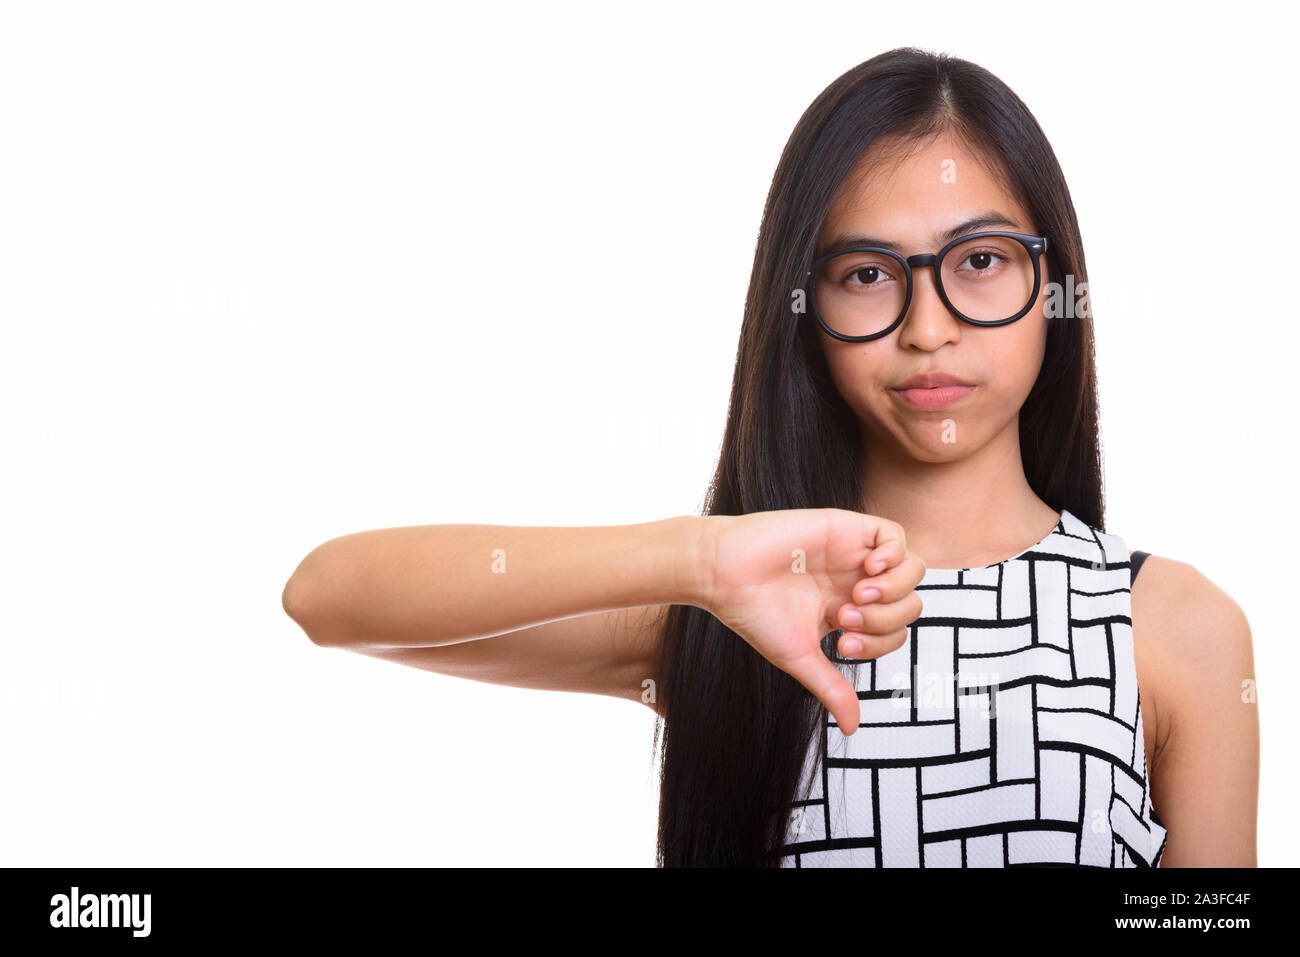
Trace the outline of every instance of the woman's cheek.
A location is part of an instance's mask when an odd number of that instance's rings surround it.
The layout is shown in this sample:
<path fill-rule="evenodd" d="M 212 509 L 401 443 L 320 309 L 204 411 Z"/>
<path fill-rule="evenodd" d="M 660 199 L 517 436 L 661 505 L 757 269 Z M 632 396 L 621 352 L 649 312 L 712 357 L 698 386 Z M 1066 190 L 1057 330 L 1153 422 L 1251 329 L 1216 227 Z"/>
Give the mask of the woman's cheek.
<path fill-rule="evenodd" d="M 841 394 L 860 419 L 879 424 L 886 418 L 892 401 L 883 382 L 881 373 L 874 368 L 858 362 L 845 361 L 839 369 L 833 371 L 833 378 Z"/>

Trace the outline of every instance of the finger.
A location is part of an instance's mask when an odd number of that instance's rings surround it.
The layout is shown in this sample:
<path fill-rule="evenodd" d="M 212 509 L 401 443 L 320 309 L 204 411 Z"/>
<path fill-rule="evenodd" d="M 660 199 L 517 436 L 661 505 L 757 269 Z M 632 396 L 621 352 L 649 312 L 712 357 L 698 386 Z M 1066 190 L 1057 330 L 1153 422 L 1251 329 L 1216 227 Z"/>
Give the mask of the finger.
<path fill-rule="evenodd" d="M 838 646 L 841 657 L 848 659 L 875 659 L 896 650 L 904 644 L 908 635 L 908 629 L 904 627 L 886 635 L 874 635 L 855 632 L 846 632 L 841 635 Z"/>
<path fill-rule="evenodd" d="M 837 644 L 840 657 L 848 659 L 864 659 L 877 658 L 900 646 L 907 635 L 906 629 L 900 629 L 889 635 L 872 635 L 861 632 L 847 631 L 843 632 Z"/>
<path fill-rule="evenodd" d="M 909 552 L 901 563 L 877 575 L 871 575 L 856 583 L 851 593 L 851 602 L 856 605 L 863 605 L 873 601 L 884 603 L 896 601 L 914 589 L 925 576 L 925 565 L 918 555 Z M 868 596 L 868 592 L 873 589 L 878 593 L 874 598 Z"/>
<path fill-rule="evenodd" d="M 906 536 L 902 526 L 895 522 L 872 515 L 864 515 L 864 544 L 871 552 L 864 561 L 868 574 L 873 574 L 902 558 L 906 551 Z M 887 547 L 892 544 L 896 547 L 892 549 Z"/>
<path fill-rule="evenodd" d="M 869 551 L 863 563 L 864 569 L 868 575 L 880 574 L 887 570 L 898 566 L 911 554 L 902 543 L 896 540 L 891 540 Z"/>
<path fill-rule="evenodd" d="M 851 734 L 856 731 L 860 722 L 860 705 L 856 690 L 848 680 L 826 656 L 818 645 L 800 657 L 782 666 L 785 671 L 797 680 L 823 704 L 845 734 Z"/>
<path fill-rule="evenodd" d="M 859 604 L 847 603 L 840 606 L 832 626 L 847 632 L 878 632 L 877 628 L 871 626 L 870 622 L 879 622 L 883 620 L 878 612 L 868 614 L 865 609 L 872 602 L 864 602 Z M 895 604 L 892 602 L 885 602 L 881 600 L 874 604 Z"/>
<path fill-rule="evenodd" d="M 895 541 L 890 541 L 869 551 L 863 562 L 863 568 L 867 575 L 873 575 L 878 574 L 898 564 L 904 553 L 901 545 Z"/>
<path fill-rule="evenodd" d="M 852 607 L 862 615 L 863 626 L 846 628 L 845 630 L 871 635 L 887 635 L 914 622 L 921 614 L 924 608 L 922 597 L 915 591 L 910 591 L 894 602 L 879 601 Z"/>
<path fill-rule="evenodd" d="M 859 605 L 866 602 L 856 604 L 850 602 L 840 606 L 833 625 L 846 631 L 859 631 L 863 629 L 865 620 Z"/>

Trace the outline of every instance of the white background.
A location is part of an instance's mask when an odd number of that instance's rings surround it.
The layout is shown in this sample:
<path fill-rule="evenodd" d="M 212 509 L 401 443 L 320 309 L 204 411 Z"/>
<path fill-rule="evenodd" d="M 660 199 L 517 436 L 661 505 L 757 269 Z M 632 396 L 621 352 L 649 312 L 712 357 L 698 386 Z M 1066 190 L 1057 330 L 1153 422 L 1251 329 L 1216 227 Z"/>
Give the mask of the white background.
<path fill-rule="evenodd" d="M 11 865 L 653 865 L 657 794 L 651 775 L 652 713 L 634 702 L 476 684 L 313 645 L 281 609 L 281 589 L 301 558 L 323 540 L 365 528 L 457 522 L 533 525 L 627 524 L 698 511 L 718 451 L 754 244 L 770 179 L 788 135 L 810 100 L 845 70 L 896 45 L 913 44 L 974 60 L 1003 78 L 1036 113 L 1063 165 L 1082 224 L 1096 318 L 1109 527 L 1131 545 L 1196 566 L 1244 607 L 1253 628 L 1263 733 L 1260 863 L 1294 864 L 1295 715 L 1285 677 L 1296 673 L 1296 242 L 1293 38 L 1268 5 L 1213 8 L 850 3 L 568 5 L 220 3 L 5 4 L 0 25 L 0 355 L 5 459 L 0 683 L 0 863 Z"/>

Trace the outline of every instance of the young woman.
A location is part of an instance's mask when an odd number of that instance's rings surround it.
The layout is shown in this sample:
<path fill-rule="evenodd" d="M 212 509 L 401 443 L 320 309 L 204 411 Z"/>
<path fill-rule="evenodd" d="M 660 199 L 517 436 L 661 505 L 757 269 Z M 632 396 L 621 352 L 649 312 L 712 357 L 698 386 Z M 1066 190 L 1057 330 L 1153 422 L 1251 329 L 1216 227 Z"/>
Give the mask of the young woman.
<path fill-rule="evenodd" d="M 1254 676 L 1249 624 L 1235 602 L 1186 563 L 1138 553 L 1104 530 L 1092 331 L 1081 237 L 1063 174 L 1036 120 L 1008 87 L 975 64 L 908 48 L 874 57 L 833 82 L 802 116 L 782 155 L 767 202 L 746 304 L 726 434 L 704 514 L 620 527 L 417 526 L 366 531 L 325 542 L 305 558 L 284 589 L 284 607 L 315 643 L 480 681 L 627 697 L 654 708 L 661 770 L 660 865 L 1071 866 L 1255 866 L 1259 726 L 1244 685 Z"/>

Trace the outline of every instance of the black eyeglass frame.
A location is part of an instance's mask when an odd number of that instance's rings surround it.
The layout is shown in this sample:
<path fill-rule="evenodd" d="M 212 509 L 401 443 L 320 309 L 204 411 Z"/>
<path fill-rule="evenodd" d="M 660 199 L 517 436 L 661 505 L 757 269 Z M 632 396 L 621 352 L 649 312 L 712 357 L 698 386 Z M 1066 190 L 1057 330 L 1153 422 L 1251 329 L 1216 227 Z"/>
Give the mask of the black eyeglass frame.
<path fill-rule="evenodd" d="M 902 323 L 908 312 L 914 289 L 912 269 L 928 266 L 934 267 L 935 286 L 941 300 L 948 309 L 962 321 L 978 326 L 998 326 L 1014 322 L 1028 313 L 1039 296 L 1041 281 L 1040 259 L 1049 247 L 1048 237 L 1004 231 L 983 231 L 962 236 L 953 240 L 936 253 L 915 255 L 907 257 L 888 249 L 871 246 L 858 246 L 838 250 L 815 259 L 807 273 L 806 298 L 820 327 L 833 337 L 845 342 L 861 342 L 874 340 L 889 335 Z M 1016 239 L 1025 247 L 1033 264 L 1034 274 L 1033 290 L 1026 305 L 1015 315 L 1002 320 L 977 320 L 964 315 L 953 306 L 943 287 L 940 267 L 943 259 L 954 247 L 984 237 L 1000 237 Z M 816 306 L 815 293 L 816 274 L 825 263 L 838 256 L 856 252 L 874 252 L 889 256 L 901 265 L 906 277 L 906 296 L 898 317 L 883 331 L 862 336 L 847 336 L 832 329 L 822 318 Z"/>

